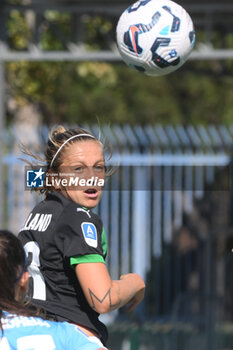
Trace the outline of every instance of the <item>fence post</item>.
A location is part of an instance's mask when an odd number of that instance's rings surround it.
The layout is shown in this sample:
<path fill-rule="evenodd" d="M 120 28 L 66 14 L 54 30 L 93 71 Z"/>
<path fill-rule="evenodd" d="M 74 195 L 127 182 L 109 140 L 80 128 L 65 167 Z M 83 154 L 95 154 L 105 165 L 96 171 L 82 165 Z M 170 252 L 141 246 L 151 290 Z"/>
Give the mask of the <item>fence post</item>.
<path fill-rule="evenodd" d="M 0 225 L 1 229 L 5 226 L 4 223 L 4 190 L 3 192 L 4 186 L 4 177 L 3 162 L 3 158 L 4 138 L 3 140 L 4 124 L 5 113 L 4 102 L 4 95 L 5 95 L 4 91 L 5 87 L 4 66 L 4 61 L 0 59 Z"/>
<path fill-rule="evenodd" d="M 215 258 L 213 250 L 213 233 L 209 229 L 207 240 L 206 263 L 206 289 L 205 293 L 206 303 L 206 333 L 207 337 L 206 342 L 206 350 L 216 350 L 216 343 L 215 324 L 216 320 L 215 315 L 215 300 L 214 302 L 215 294 L 215 284 L 214 280 L 215 268 Z"/>
<path fill-rule="evenodd" d="M 140 167 L 138 166 L 134 168 L 133 196 L 132 199 L 132 270 L 137 273 L 142 277 L 145 282 L 146 278 L 146 275 L 150 268 L 150 253 L 151 239 L 149 229 L 149 220 L 148 213 L 150 213 L 150 205 L 149 196 L 150 194 L 147 188 L 148 184 L 148 167 Z M 145 299 L 137 308 L 136 313 L 139 318 L 143 318 L 145 314 Z"/>

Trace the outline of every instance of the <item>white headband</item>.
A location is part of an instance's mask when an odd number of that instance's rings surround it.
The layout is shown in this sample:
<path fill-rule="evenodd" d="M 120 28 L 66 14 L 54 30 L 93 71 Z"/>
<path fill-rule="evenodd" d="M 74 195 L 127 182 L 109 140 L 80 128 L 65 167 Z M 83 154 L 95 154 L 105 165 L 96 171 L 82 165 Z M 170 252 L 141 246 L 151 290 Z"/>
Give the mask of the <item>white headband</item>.
<path fill-rule="evenodd" d="M 53 157 L 51 162 L 50 164 L 50 168 L 51 168 L 58 154 L 65 145 L 71 140 L 78 137 L 89 137 L 95 139 L 96 139 L 95 137 L 89 134 L 83 133 L 84 134 L 80 134 L 74 135 L 67 139 L 59 148 Z"/>

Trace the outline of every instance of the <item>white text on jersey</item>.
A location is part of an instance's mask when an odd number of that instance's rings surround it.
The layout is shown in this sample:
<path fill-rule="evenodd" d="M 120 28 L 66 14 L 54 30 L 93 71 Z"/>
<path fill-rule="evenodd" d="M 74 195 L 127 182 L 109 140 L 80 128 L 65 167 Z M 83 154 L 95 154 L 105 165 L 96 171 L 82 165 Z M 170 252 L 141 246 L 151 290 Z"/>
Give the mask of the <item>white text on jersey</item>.
<path fill-rule="evenodd" d="M 44 320 L 40 319 L 41 318 L 27 317 L 20 316 L 16 317 L 2 318 L 3 323 L 3 327 L 4 329 L 8 329 L 18 327 L 16 328 L 22 327 L 33 326 L 50 327 L 50 324 Z"/>
<path fill-rule="evenodd" d="M 24 226 L 20 231 L 27 230 L 35 230 L 41 232 L 45 232 L 48 227 L 50 223 L 52 218 L 52 214 L 42 214 L 36 213 L 35 215 L 32 213 L 31 212 Z"/>

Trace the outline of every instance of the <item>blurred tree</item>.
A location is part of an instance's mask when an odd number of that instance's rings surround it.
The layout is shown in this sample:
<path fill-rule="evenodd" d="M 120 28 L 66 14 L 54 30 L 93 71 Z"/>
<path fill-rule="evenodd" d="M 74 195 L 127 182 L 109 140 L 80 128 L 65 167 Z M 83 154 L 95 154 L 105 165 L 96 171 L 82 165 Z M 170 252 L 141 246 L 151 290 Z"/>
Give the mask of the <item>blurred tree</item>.
<path fill-rule="evenodd" d="M 29 102 L 37 104 L 43 112 L 44 122 L 49 124 L 55 122 L 84 123 L 82 122 L 96 123 L 97 117 L 102 122 L 139 124 L 154 123 L 188 124 L 209 123 L 232 123 L 233 119 L 232 105 L 233 89 L 233 61 L 212 61 L 208 62 L 194 61 L 188 61 L 177 71 L 169 75 L 160 77 L 149 77 L 132 70 L 123 63 L 119 64 L 84 62 L 13 62 L 7 63 L 8 96 L 10 101 L 14 100 L 15 106 L 23 106 Z M 40 45 L 45 50 L 64 50 L 70 28 L 68 24 L 71 19 L 70 14 L 62 14 L 55 11 L 47 11 L 44 16 L 46 20 L 40 38 Z M 30 34 L 27 23 L 31 19 L 15 10 L 10 13 L 8 21 L 8 31 L 9 41 L 14 50 L 22 50 L 30 46 Z M 84 23 L 86 28 L 88 49 L 105 49 L 107 44 L 102 38 L 113 32 L 115 27 L 109 20 L 95 16 L 91 17 L 85 16 Z M 233 40 L 233 35 L 229 35 L 226 45 L 231 47 Z M 220 38 L 216 32 L 216 44 Z"/>

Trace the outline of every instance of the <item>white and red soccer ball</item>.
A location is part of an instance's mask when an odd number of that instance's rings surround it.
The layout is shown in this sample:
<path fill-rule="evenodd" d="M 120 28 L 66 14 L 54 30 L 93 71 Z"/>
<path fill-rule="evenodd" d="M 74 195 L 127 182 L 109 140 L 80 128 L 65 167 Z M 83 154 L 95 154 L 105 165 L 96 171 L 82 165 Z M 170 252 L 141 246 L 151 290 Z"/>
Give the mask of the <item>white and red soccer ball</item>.
<path fill-rule="evenodd" d="M 118 48 L 121 55 L 126 64 L 148 75 L 158 76 L 167 74 L 176 70 L 184 64 L 193 49 L 195 41 L 195 33 L 192 20 L 186 10 L 178 4 L 170 0 L 141 0 L 136 2 L 123 12 L 119 19 L 116 30 Z"/>

